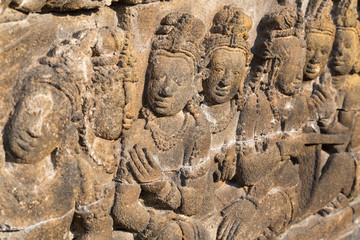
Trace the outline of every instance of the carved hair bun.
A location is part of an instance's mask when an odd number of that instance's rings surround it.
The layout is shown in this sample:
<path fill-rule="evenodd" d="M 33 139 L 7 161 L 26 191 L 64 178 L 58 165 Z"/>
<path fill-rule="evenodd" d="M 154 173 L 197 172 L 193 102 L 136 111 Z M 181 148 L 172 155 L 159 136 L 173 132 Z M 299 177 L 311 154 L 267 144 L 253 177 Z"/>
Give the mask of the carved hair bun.
<path fill-rule="evenodd" d="M 247 15 L 243 13 L 242 9 L 229 5 L 222 7 L 224 8 L 215 14 L 213 21 L 213 26 L 211 30 L 213 34 L 217 33 L 228 36 L 234 35 L 241 39 L 247 40 L 250 37 L 248 32 L 252 26 L 252 22 L 251 18 Z"/>
<path fill-rule="evenodd" d="M 72 107 L 72 115 L 76 114 L 79 110 L 79 105 L 80 101 L 79 96 L 79 89 L 76 83 L 76 79 L 72 78 L 71 76 L 60 74 L 54 69 L 48 66 L 41 65 L 29 71 L 28 76 L 23 80 L 27 83 L 25 89 L 29 91 L 34 87 L 38 86 L 40 84 L 44 84 L 55 88 L 64 93 L 66 97 L 70 100 Z"/>
<path fill-rule="evenodd" d="M 244 51 L 247 57 L 247 64 L 249 64 L 251 60 L 252 56 L 249 43 L 246 41 L 249 37 L 249 31 L 252 26 L 252 22 L 251 18 L 242 11 L 242 10 L 231 5 L 228 5 L 216 13 L 213 20 L 213 25 L 211 29 L 211 35 L 204 41 L 205 43 L 207 55 L 209 55 L 213 52 L 220 47 L 225 47 L 236 48 L 240 49 Z"/>
<path fill-rule="evenodd" d="M 317 33 L 326 34 L 331 36 L 335 36 L 335 32 L 336 28 L 333 22 L 331 15 L 331 10 L 333 5 L 331 0 L 326 0 L 321 3 L 321 4 L 314 15 L 310 17 L 306 25 L 306 32 L 309 33 L 313 32 Z"/>
<path fill-rule="evenodd" d="M 356 32 L 359 37 L 360 37 L 360 30 L 359 15 L 357 9 L 357 1 L 353 0 L 343 0 L 339 3 L 336 14 L 335 23 L 337 28 L 342 28 L 352 30 Z"/>
<path fill-rule="evenodd" d="M 260 25 L 261 26 L 260 31 L 264 36 L 268 35 L 271 38 L 286 37 L 292 36 L 300 38 L 303 30 L 303 17 L 301 9 L 287 7 L 283 7 L 267 15 L 261 20 Z"/>
<path fill-rule="evenodd" d="M 161 25 L 157 31 L 155 38 L 152 45 L 152 50 L 165 50 L 172 53 L 183 53 L 192 58 L 193 58 L 196 63 L 200 62 L 202 53 L 201 48 L 201 40 L 204 35 L 205 27 L 202 21 L 187 13 L 170 13 L 161 20 Z"/>

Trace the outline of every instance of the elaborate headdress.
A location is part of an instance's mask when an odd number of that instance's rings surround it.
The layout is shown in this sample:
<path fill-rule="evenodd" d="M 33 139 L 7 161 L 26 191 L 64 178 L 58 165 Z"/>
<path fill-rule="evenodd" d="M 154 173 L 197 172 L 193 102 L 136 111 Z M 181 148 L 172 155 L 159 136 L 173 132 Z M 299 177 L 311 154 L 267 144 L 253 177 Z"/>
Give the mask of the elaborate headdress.
<path fill-rule="evenodd" d="M 265 16 L 260 23 L 261 40 L 259 42 L 255 47 L 255 55 L 263 60 L 276 58 L 281 59 L 281 54 L 279 54 L 282 48 L 281 44 L 274 44 L 276 39 L 290 37 L 295 37 L 301 41 L 302 45 L 306 46 L 303 40 L 303 18 L 301 10 L 298 8 L 283 7 L 278 10 Z M 280 46 L 273 46 L 278 45 Z"/>
<path fill-rule="evenodd" d="M 80 102 L 80 90 L 77 84 L 78 80 L 74 75 L 64 74 L 59 73 L 57 68 L 53 68 L 52 66 L 47 66 L 41 65 L 31 71 L 26 79 L 25 91 L 28 91 L 37 86 L 43 84 L 51 86 L 60 91 L 68 98 L 71 104 L 71 115 L 73 120 L 77 121 L 78 115 L 81 111 Z"/>
<path fill-rule="evenodd" d="M 68 76 L 65 78 L 62 76 L 58 74 L 53 70 L 51 68 L 47 67 L 43 66 L 45 67 L 40 67 L 35 70 L 37 70 L 31 77 L 31 83 L 29 84 L 47 84 L 57 89 L 63 93 L 69 100 L 72 106 L 73 115 L 78 109 L 78 105 L 80 101 L 79 90 L 78 86 L 76 85 L 75 81 L 72 81 Z"/>
<path fill-rule="evenodd" d="M 161 26 L 156 33 L 155 40 L 153 41 L 152 48 L 153 52 L 159 53 L 159 51 L 166 51 L 172 53 L 182 53 L 190 57 L 194 60 L 195 66 L 197 66 L 200 62 L 202 54 L 200 42 L 204 34 L 204 29 L 205 27 L 202 21 L 187 13 L 182 14 L 180 13 L 171 13 L 164 17 L 161 22 Z"/>
<path fill-rule="evenodd" d="M 335 36 L 335 31 L 336 29 L 331 16 L 331 12 L 333 4 L 331 0 L 323 0 L 320 5 L 317 9 L 313 14 L 309 16 L 305 29 L 307 33 L 317 33 L 326 34 L 331 36 Z"/>
<path fill-rule="evenodd" d="M 305 47 L 305 42 L 303 38 L 303 16 L 300 7 L 291 7 L 285 6 L 265 16 L 260 22 L 259 26 L 261 34 L 254 48 L 254 53 L 257 58 L 258 63 L 256 68 L 252 71 L 247 86 L 249 86 L 251 91 L 256 91 L 260 86 L 265 87 L 273 84 L 273 80 L 276 79 L 278 66 L 282 65 L 282 62 L 285 60 L 292 48 L 293 44 L 300 44 L 301 47 Z M 294 38 L 299 42 L 295 43 Z M 265 74 L 269 75 L 266 77 L 263 75 Z"/>
<path fill-rule="evenodd" d="M 134 68 L 135 59 L 131 53 L 131 50 L 129 42 L 130 41 L 129 37 L 125 33 L 121 31 L 104 28 L 97 31 L 97 40 L 92 53 L 91 61 L 95 68 L 109 65 L 118 66 L 116 70 L 116 76 L 125 82 L 136 82 L 138 79 L 136 74 Z"/>
<path fill-rule="evenodd" d="M 357 9 L 357 4 L 358 4 L 356 0 L 342 0 L 338 5 L 336 13 L 335 23 L 337 29 L 345 29 L 354 31 L 358 36 L 359 38 L 360 36 L 360 30 L 359 15 Z"/>
<path fill-rule="evenodd" d="M 250 63 L 252 56 L 249 43 L 246 41 L 249 37 L 249 31 L 252 26 L 252 20 L 248 15 L 244 14 L 242 10 L 230 5 L 228 5 L 223 7 L 220 11 L 215 14 L 213 21 L 213 25 L 211 29 L 211 35 L 205 40 L 206 50 L 207 55 L 211 54 L 215 50 L 221 47 L 226 47 L 242 49 L 245 53 L 247 58 L 247 66 Z"/>
<path fill-rule="evenodd" d="M 54 47 L 48 52 L 47 56 L 40 59 L 39 61 L 43 66 L 39 69 L 43 69 L 37 74 L 41 74 L 35 82 L 41 83 L 45 83 L 55 87 L 61 91 L 70 99 L 72 107 L 72 116 L 76 118 L 81 118 L 82 113 L 81 108 L 81 85 L 84 84 L 84 75 L 87 75 L 86 70 L 91 69 L 88 65 L 90 64 L 89 53 L 83 52 L 80 46 L 80 39 L 76 38 L 72 38 L 63 42 L 59 45 Z M 42 74 L 44 70 L 49 74 Z M 53 69 L 51 70 L 45 70 L 47 69 Z"/>

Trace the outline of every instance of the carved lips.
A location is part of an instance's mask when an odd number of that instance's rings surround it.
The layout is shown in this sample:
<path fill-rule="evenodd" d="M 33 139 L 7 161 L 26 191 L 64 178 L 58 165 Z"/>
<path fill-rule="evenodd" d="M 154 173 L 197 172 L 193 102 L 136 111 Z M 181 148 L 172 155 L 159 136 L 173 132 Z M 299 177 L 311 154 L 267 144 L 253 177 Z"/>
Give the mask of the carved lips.
<path fill-rule="evenodd" d="M 318 63 L 314 64 L 308 63 L 310 64 L 307 64 L 306 68 L 306 72 L 313 74 L 319 73 L 321 69 L 320 65 Z"/>
<path fill-rule="evenodd" d="M 225 96 L 229 94 L 230 92 L 230 85 L 229 85 L 222 87 L 220 86 L 224 84 L 220 83 L 219 84 L 216 88 L 216 92 L 215 90 L 216 95 L 221 96 Z"/>

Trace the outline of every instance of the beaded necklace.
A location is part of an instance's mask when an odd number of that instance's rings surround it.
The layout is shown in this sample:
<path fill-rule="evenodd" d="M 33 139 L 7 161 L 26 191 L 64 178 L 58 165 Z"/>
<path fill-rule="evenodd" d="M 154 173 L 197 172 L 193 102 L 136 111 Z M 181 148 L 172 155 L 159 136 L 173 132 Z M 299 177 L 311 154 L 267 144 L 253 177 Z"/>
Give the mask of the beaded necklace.
<path fill-rule="evenodd" d="M 168 134 L 168 133 L 160 129 L 160 127 L 155 122 L 157 118 L 149 109 L 145 108 L 143 108 L 143 114 L 145 117 L 147 122 L 145 128 L 150 130 L 152 138 L 157 148 L 161 151 L 167 151 L 169 150 L 179 143 L 182 139 L 188 127 L 189 122 L 188 119 L 188 113 L 185 113 L 185 116 L 184 121 L 182 125 L 179 130 L 172 134 Z"/>

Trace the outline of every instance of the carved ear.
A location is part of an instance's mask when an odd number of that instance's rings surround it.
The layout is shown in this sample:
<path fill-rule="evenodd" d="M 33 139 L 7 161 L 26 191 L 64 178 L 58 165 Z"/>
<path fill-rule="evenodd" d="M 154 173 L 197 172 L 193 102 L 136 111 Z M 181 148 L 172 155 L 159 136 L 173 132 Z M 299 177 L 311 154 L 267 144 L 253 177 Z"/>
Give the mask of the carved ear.
<path fill-rule="evenodd" d="M 250 51 L 247 55 L 246 53 L 246 66 L 248 67 L 250 65 L 253 58 L 253 55 Z"/>
<path fill-rule="evenodd" d="M 354 73 L 359 73 L 360 71 L 360 52 L 359 52 L 357 60 L 354 65 L 353 69 Z"/>
<path fill-rule="evenodd" d="M 210 69 L 207 68 L 203 68 L 195 77 L 194 82 L 196 84 L 197 90 L 198 92 L 202 92 L 203 90 L 203 81 L 209 77 L 210 75 Z"/>
<path fill-rule="evenodd" d="M 354 65 L 352 72 L 353 70 L 353 73 L 359 73 L 360 71 L 360 61 L 357 61 Z"/>
<path fill-rule="evenodd" d="M 204 79 L 206 79 L 202 73 L 203 73 L 203 71 L 201 72 L 197 75 L 195 76 L 194 81 L 194 82 L 196 89 L 195 89 L 197 93 L 199 93 L 203 91 L 203 87 L 202 83 Z"/>
<path fill-rule="evenodd" d="M 199 76 L 201 79 L 201 80 L 205 80 L 206 79 L 210 76 L 210 72 L 211 70 L 207 68 L 204 68 L 200 71 Z"/>
<path fill-rule="evenodd" d="M 246 67 L 245 67 L 244 71 L 244 75 L 242 81 L 243 85 L 250 74 L 251 68 L 252 67 L 248 66 Z"/>

